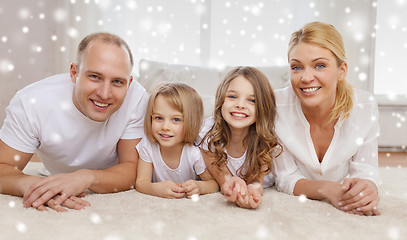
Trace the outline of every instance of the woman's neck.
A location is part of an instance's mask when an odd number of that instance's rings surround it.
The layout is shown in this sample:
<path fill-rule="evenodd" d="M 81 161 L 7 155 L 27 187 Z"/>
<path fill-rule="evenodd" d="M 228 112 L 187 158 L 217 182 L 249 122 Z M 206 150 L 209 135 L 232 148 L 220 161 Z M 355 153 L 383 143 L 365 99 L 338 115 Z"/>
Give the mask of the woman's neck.
<path fill-rule="evenodd" d="M 308 109 L 304 107 L 302 107 L 302 110 L 304 114 L 305 118 L 306 118 L 310 125 L 314 125 L 324 127 L 322 126 L 330 125 L 330 114 L 332 110 L 332 108 L 325 108 L 321 107 L 313 108 Z"/>

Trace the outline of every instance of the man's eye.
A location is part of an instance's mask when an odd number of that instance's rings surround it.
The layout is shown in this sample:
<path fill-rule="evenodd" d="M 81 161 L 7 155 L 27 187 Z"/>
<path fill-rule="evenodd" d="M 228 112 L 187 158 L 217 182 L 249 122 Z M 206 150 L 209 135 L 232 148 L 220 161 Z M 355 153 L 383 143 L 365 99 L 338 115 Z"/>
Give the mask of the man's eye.
<path fill-rule="evenodd" d="M 113 83 L 114 85 L 118 86 L 122 86 L 124 83 L 122 81 L 118 80 L 114 80 Z"/>

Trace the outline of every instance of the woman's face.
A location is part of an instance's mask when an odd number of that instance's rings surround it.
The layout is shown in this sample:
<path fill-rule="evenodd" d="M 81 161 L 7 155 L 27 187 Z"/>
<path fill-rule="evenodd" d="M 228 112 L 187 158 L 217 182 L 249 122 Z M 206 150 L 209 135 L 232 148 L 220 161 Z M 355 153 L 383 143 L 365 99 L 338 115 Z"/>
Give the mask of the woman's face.
<path fill-rule="evenodd" d="M 291 72 L 291 82 L 293 90 L 300 100 L 303 109 L 311 110 L 315 109 L 319 110 L 324 109 L 330 110 L 334 106 L 336 94 L 337 83 L 345 79 L 347 71 L 347 65 L 345 61 L 338 67 L 336 58 L 330 50 L 315 45 L 304 43 L 300 43 L 291 50 L 289 57 L 289 61 Z"/>

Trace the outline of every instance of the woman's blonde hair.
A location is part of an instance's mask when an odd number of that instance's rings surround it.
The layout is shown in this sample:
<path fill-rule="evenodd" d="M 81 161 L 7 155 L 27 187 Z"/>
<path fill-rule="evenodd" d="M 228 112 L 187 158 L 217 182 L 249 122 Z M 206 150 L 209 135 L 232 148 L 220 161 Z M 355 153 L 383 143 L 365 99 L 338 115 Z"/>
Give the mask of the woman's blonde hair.
<path fill-rule="evenodd" d="M 289 42 L 288 57 L 292 50 L 297 44 L 302 43 L 312 44 L 329 50 L 333 53 L 336 58 L 338 68 L 346 61 L 345 49 L 342 36 L 333 25 L 320 22 L 312 22 L 305 25 L 299 30 L 293 33 Z M 343 114 L 344 118 L 350 117 L 349 116 L 353 106 L 353 86 L 345 79 L 338 82 L 337 86 L 335 103 L 330 115 L 330 121 L 338 119 Z"/>
<path fill-rule="evenodd" d="M 157 142 L 152 133 L 152 116 L 154 112 L 154 107 L 155 99 L 160 95 L 164 97 L 172 107 L 183 114 L 184 132 L 184 143 L 193 144 L 199 133 L 203 118 L 203 105 L 201 97 L 196 91 L 196 90 L 184 83 L 162 83 L 155 88 L 151 93 L 148 101 L 146 113 L 144 121 L 144 130 L 147 137 L 151 142 Z"/>
<path fill-rule="evenodd" d="M 209 151 L 215 160 L 212 164 L 216 166 L 220 169 L 222 165 L 227 163 L 227 156 L 225 151 L 230 142 L 231 134 L 230 128 L 224 119 L 221 112 L 227 90 L 232 80 L 239 76 L 243 77 L 249 81 L 254 88 L 256 120 L 249 128 L 248 134 L 244 140 L 247 150 L 246 158 L 242 166 L 238 171 L 237 175 L 249 183 L 253 182 L 257 180 L 270 172 L 272 168 L 272 159 L 281 153 L 281 146 L 277 139 L 274 127 L 274 121 L 276 114 L 276 106 L 274 94 L 271 86 L 267 78 L 262 72 L 255 68 L 251 67 L 236 67 L 228 73 L 218 87 L 215 99 L 214 124 L 210 130 L 205 136 L 201 143 L 208 140 L 208 147 Z"/>

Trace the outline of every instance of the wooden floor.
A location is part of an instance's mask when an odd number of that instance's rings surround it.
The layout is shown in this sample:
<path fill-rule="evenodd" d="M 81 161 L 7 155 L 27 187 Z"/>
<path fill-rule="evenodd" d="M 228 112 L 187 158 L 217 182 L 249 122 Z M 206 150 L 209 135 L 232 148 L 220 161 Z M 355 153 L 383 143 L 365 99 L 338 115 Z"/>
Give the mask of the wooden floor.
<path fill-rule="evenodd" d="M 384 167 L 407 167 L 407 152 L 379 152 L 379 166 Z"/>
<path fill-rule="evenodd" d="M 384 167 L 407 167 L 407 152 L 379 152 L 379 166 Z M 31 160 L 32 161 L 40 161 L 38 157 L 37 157 L 35 153 L 33 157 Z"/>

